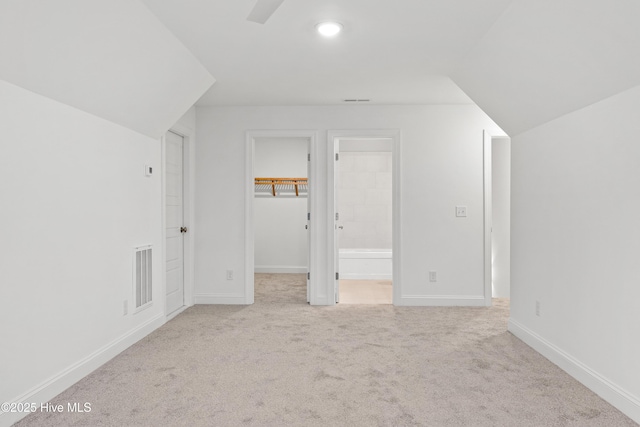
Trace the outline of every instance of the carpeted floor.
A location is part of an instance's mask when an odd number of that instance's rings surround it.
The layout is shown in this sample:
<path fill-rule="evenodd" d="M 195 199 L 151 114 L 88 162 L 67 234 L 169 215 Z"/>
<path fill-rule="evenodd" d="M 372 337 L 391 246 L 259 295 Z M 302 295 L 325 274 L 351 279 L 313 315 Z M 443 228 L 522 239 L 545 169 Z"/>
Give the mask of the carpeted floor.
<path fill-rule="evenodd" d="M 305 275 L 256 274 L 256 303 L 251 306 L 196 306 L 189 309 L 54 399 L 51 403 L 91 402 L 92 412 L 81 414 L 34 413 L 16 425 L 23 426 L 408 426 L 633 426 L 636 424 L 506 331 L 508 308 L 507 300 L 495 300 L 493 308 L 453 308 L 395 307 L 388 305 L 347 305 L 331 307 L 312 307 L 306 304 Z"/>

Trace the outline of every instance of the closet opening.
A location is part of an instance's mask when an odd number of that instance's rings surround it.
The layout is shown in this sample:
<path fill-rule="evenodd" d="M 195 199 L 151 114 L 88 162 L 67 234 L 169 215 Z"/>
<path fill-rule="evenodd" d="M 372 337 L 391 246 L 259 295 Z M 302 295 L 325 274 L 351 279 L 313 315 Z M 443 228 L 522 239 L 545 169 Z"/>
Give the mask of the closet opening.
<path fill-rule="evenodd" d="M 246 288 L 253 300 L 268 301 L 284 301 L 305 303 L 310 301 L 311 252 L 310 221 L 311 208 L 310 151 L 312 138 L 303 135 L 297 136 L 280 135 L 264 132 L 250 137 L 251 161 L 251 200 L 247 203 L 250 225 L 247 235 L 251 242 L 251 256 L 248 260 L 247 277 L 252 289 Z"/>

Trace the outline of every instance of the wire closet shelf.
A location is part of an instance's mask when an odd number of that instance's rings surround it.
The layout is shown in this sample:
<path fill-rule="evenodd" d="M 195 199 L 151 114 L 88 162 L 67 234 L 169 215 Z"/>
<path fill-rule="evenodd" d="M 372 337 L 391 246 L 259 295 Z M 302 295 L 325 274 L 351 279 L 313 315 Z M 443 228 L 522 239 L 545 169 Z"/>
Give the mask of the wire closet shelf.
<path fill-rule="evenodd" d="M 306 197 L 308 192 L 308 178 L 255 178 L 255 197 Z"/>

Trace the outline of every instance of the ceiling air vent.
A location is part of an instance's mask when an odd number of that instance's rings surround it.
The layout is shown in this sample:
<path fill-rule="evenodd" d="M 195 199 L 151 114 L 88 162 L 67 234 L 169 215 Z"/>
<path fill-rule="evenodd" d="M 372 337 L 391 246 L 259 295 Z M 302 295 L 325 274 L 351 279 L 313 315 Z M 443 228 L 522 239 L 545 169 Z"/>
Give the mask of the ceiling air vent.
<path fill-rule="evenodd" d="M 348 103 L 365 103 L 370 102 L 370 99 L 344 99 L 343 102 Z"/>

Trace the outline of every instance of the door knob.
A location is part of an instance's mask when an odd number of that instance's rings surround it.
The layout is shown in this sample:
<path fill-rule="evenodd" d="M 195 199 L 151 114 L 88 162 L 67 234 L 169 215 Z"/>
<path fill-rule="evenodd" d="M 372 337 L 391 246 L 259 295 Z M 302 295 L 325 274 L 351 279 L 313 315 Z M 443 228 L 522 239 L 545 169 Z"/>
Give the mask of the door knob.
<path fill-rule="evenodd" d="M 180 227 L 180 232 L 182 233 L 186 233 L 187 231 L 187 227 Z"/>
<path fill-rule="evenodd" d="M 338 226 L 339 229 L 343 229 L 345 227 L 341 226 Z"/>

